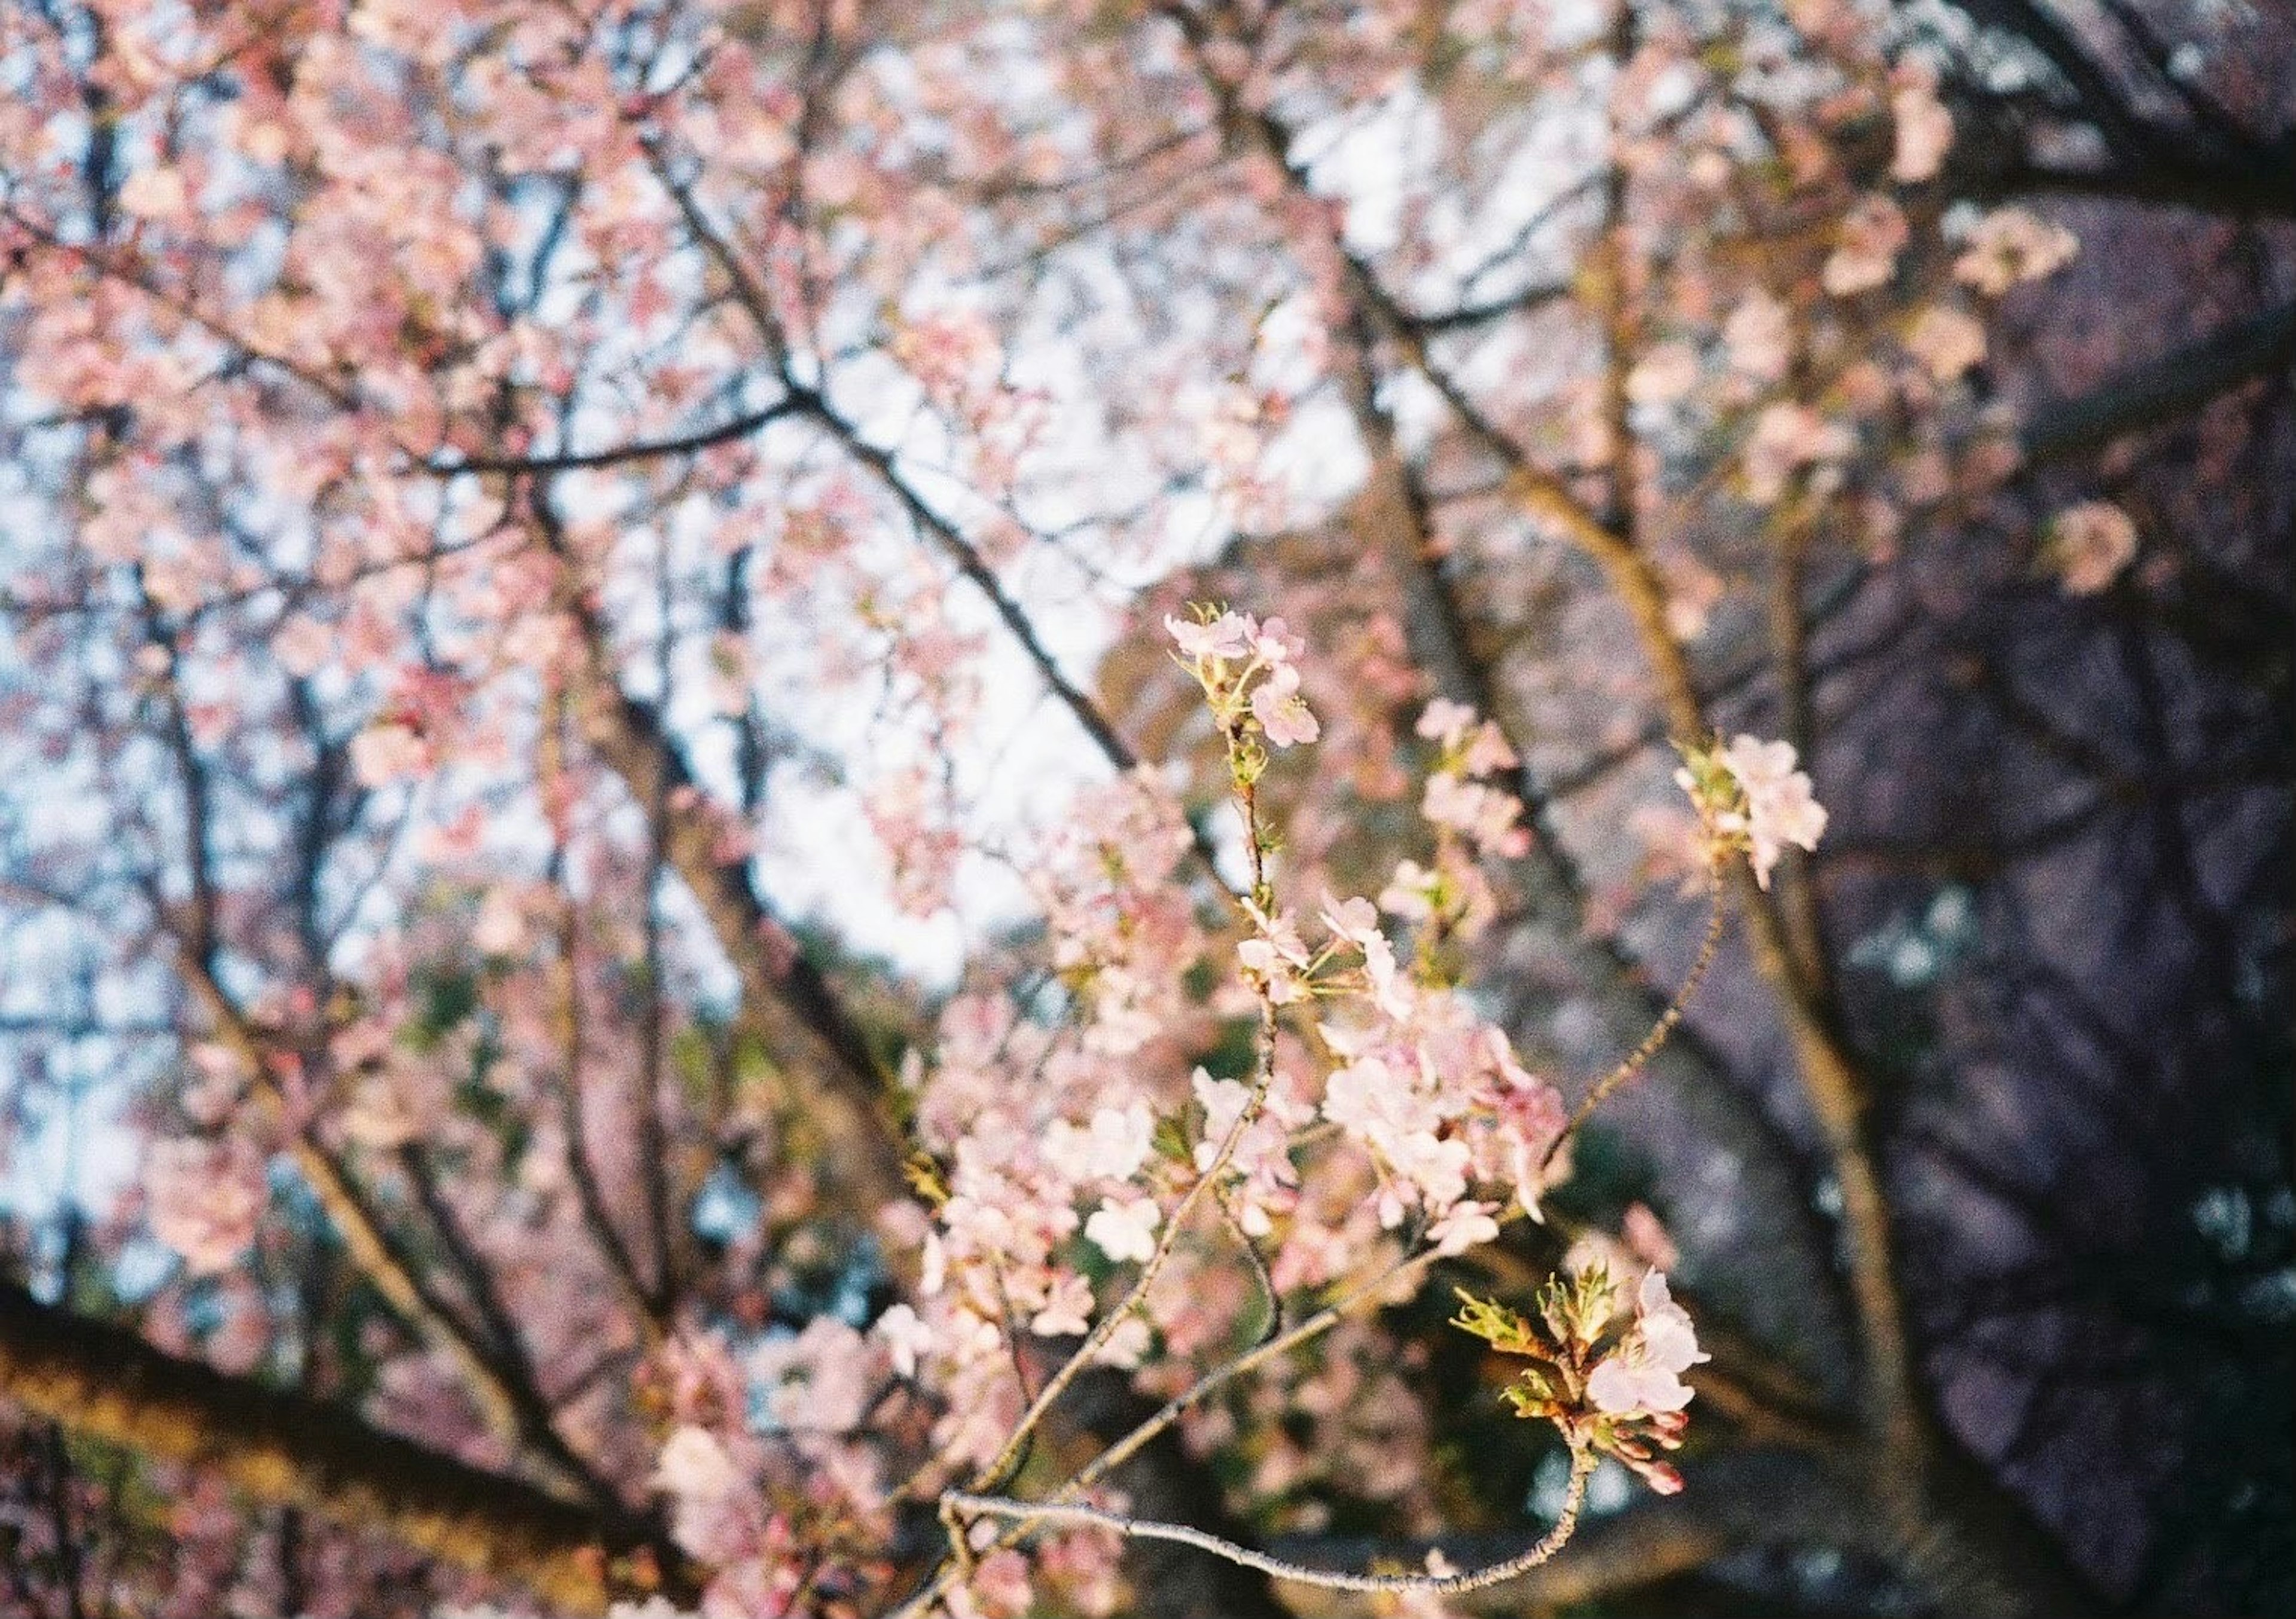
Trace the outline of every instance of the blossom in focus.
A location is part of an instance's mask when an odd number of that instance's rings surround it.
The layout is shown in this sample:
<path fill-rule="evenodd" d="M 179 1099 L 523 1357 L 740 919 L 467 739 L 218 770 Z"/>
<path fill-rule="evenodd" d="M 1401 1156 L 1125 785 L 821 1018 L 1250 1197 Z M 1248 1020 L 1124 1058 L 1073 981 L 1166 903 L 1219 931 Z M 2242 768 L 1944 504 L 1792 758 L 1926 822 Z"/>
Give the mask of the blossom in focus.
<path fill-rule="evenodd" d="M 1665 1277 L 1654 1270 L 1644 1276 L 1638 1291 L 1635 1322 L 1613 1352 L 1596 1366 L 1587 1380 L 1587 1396 L 1598 1410 L 1612 1416 L 1658 1415 L 1683 1410 L 1693 1394 L 1679 1374 L 1711 1357 L 1699 1349 L 1690 1316 L 1671 1300 Z"/>
<path fill-rule="evenodd" d="M 1200 663 L 1214 659 L 1242 658 L 1251 640 L 1250 621 L 1234 612 L 1223 612 L 1208 622 L 1199 623 L 1168 616 L 1163 622 L 1183 657 Z"/>
<path fill-rule="evenodd" d="M 2120 507 L 2105 502 L 2087 502 L 2059 512 L 2051 527 L 2052 553 L 2067 591 L 2082 595 L 2101 593 L 2119 576 L 2136 553 L 2137 537 L 2133 522 Z"/>
<path fill-rule="evenodd" d="M 1271 743 L 1279 748 L 1314 742 L 1320 733 L 1319 723 L 1299 694 L 1300 679 L 1297 667 L 1286 663 L 1275 668 L 1253 691 L 1250 710 Z"/>
<path fill-rule="evenodd" d="M 1315 741 L 1321 726 L 1300 694 L 1301 678 L 1295 661 L 1305 652 L 1305 643 L 1279 616 L 1259 621 L 1250 615 L 1199 608 L 1193 620 L 1167 616 L 1163 622 L 1177 650 L 1204 689 L 1217 719 L 1234 737 L 1248 717 L 1276 748 Z"/>
<path fill-rule="evenodd" d="M 1796 768 L 1797 754 L 1789 742 L 1762 740 L 1742 733 L 1719 752 L 1718 760 L 1737 781 L 1743 796 L 1743 809 L 1717 818 L 1725 830 L 1742 831 L 1751 845 L 1751 862 L 1759 886 L 1767 888 L 1770 871 L 1787 844 L 1814 851 L 1827 822 L 1827 813 L 1815 799 L 1809 777 Z"/>
<path fill-rule="evenodd" d="M 1269 917 L 1247 902 L 1247 909 L 1260 929 L 1258 936 L 1243 940 L 1236 946 L 1236 959 L 1248 982 L 1278 1006 L 1298 1000 L 1302 991 L 1301 977 L 1314 960 L 1290 919 L 1280 914 Z"/>

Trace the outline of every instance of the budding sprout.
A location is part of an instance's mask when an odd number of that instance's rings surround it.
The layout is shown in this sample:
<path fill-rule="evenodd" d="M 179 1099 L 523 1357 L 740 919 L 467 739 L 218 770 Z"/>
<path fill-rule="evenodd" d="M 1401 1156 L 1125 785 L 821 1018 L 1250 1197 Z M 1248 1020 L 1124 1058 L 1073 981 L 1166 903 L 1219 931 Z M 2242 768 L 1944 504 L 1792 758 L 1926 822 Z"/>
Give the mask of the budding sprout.
<path fill-rule="evenodd" d="M 1679 1375 L 1710 1357 L 1698 1347 L 1691 1318 L 1671 1299 L 1665 1277 L 1653 1270 L 1641 1279 L 1630 1316 L 1618 1321 L 1619 1287 L 1600 1263 L 1548 1283 L 1539 1295 L 1539 1322 L 1535 1326 L 1503 1305 L 1459 1291 L 1463 1307 L 1453 1325 L 1491 1344 L 1496 1351 L 1530 1361 L 1502 1396 L 1525 1419 L 1552 1421 L 1571 1448 L 1614 1457 L 1660 1493 L 1675 1493 L 1682 1488 L 1681 1475 L 1655 1451 L 1678 1449 L 1688 1422 L 1684 1410 L 1694 1394 Z"/>

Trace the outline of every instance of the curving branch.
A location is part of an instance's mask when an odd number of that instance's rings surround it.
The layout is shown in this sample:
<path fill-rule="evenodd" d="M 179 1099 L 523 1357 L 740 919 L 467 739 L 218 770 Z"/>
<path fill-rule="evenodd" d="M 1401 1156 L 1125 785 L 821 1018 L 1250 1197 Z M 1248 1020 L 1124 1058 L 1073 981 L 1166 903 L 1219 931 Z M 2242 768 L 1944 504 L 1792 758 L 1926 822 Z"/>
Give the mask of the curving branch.
<path fill-rule="evenodd" d="M 1365 1574 L 1321 1568 L 1260 1552 L 1192 1526 L 1140 1519 L 1083 1505 L 1021 1501 L 959 1492 L 944 1493 L 943 1502 L 957 1513 L 1013 1520 L 1024 1525 L 1067 1523 L 1111 1530 L 1128 1538 L 1154 1539 L 1190 1546 L 1288 1582 L 1341 1591 L 1439 1596 L 1479 1590 L 1507 1583 L 1549 1562 L 1574 1534 L 1595 1458 L 1591 1449 L 1575 1448 L 1566 1495 L 1556 1522 L 1536 1543 L 1520 1553 L 1479 1569 L 1454 1574 Z"/>

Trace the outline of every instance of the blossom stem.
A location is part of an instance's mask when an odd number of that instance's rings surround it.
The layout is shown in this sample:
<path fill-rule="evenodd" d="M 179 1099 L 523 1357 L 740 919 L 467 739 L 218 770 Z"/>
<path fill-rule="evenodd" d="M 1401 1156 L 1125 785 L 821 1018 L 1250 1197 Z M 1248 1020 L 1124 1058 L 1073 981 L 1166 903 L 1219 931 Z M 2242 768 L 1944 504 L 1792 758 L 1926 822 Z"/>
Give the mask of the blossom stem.
<path fill-rule="evenodd" d="M 1052 1494 L 1052 1502 L 1067 1505 L 1133 1457 L 1188 1410 L 1238 1377 L 1301 1345 L 1333 1328 L 1362 1304 L 1386 1296 L 1400 1280 L 1421 1273 L 1442 1255 L 1438 1248 L 1429 1247 L 1398 1261 L 1290 1329 L 1208 1372 L 1100 1454 Z M 885 1619 L 913 1619 L 957 1582 L 958 1573 L 945 1561 L 937 1575 L 892 1610 Z M 1026 1535 L 1026 1525 L 1016 1524 L 997 1540 L 1000 1547 L 1013 1544 Z"/>
<path fill-rule="evenodd" d="M 1018 1468 L 1033 1434 L 1056 1400 L 1100 1354 L 1119 1327 L 1144 1300 L 1174 1251 L 1180 1234 L 1205 1198 L 1218 1188 L 1244 1135 L 1257 1121 L 1275 1079 L 1277 1007 L 1265 985 L 1260 986 L 1256 1074 L 1249 1099 L 1224 1135 L 1216 1156 L 1172 1211 L 1135 1281 L 1119 1304 L 1103 1314 L 1080 1346 L 1047 1381 L 1029 1404 L 997 1455 L 975 1479 L 976 1490 L 999 1487 Z M 1265 855 L 1255 787 L 1248 778 L 1238 781 L 1236 799 L 1245 822 L 1254 903 L 1264 904 L 1266 894 Z M 1233 722 L 1226 730 L 1232 753 L 1242 745 L 1242 732 Z"/>
<path fill-rule="evenodd" d="M 1718 866 L 1709 866 L 1710 906 L 1706 926 L 1698 954 L 1677 991 L 1643 1040 L 1591 1088 L 1542 1157 L 1539 1167 L 1544 1172 L 1568 1141 L 1572 1140 L 1607 1099 L 1639 1074 L 1665 1045 L 1718 956 L 1726 921 L 1726 895 Z"/>
<path fill-rule="evenodd" d="M 1160 1540 L 1195 1547 L 1238 1565 L 1292 1582 L 1341 1591 L 1445 1594 L 1485 1589 L 1515 1579 L 1551 1559 L 1573 1535 L 1595 1457 L 1591 1448 L 1574 1447 L 1570 1479 L 1560 1516 L 1540 1540 L 1517 1556 L 1480 1569 L 1452 1574 L 1388 1574 L 1316 1568 L 1265 1554 L 1189 1525 L 1133 1518 L 1083 1504 L 1054 1501 L 1025 1502 L 997 1497 L 950 1491 L 941 1498 L 945 1510 L 1014 1520 L 1023 1525 L 1043 1523 L 1082 1525 L 1111 1530 L 1128 1538 Z"/>

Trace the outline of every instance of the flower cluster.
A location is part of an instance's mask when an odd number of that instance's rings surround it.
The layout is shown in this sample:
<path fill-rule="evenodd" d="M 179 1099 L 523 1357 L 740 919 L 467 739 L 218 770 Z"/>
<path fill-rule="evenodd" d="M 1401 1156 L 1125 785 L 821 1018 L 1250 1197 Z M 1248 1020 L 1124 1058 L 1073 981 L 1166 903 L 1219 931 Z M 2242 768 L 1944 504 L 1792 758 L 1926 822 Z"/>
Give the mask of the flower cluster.
<path fill-rule="evenodd" d="M 1439 751 L 1422 797 L 1421 813 L 1436 832 L 1435 858 L 1430 866 L 1408 859 L 1399 862 L 1378 899 L 1380 910 L 1418 927 L 1423 968 L 1432 944 L 1470 933 L 1493 912 L 1494 900 L 1479 863 L 1487 858 L 1518 859 L 1529 849 L 1530 830 L 1521 824 L 1521 802 L 1494 779 L 1515 768 L 1517 757 L 1497 725 L 1463 705 L 1439 699 L 1430 703 L 1415 724 L 1416 734 L 1435 744 Z"/>
<path fill-rule="evenodd" d="M 1463 1306 L 1453 1325 L 1488 1342 L 1499 1352 L 1531 1361 L 1504 1393 L 1521 1418 L 1551 1420 L 1571 1446 L 1615 1457 L 1661 1494 L 1682 1488 L 1681 1475 L 1656 1453 L 1678 1448 L 1686 1427 L 1685 1409 L 1693 1394 L 1680 1375 L 1710 1357 L 1699 1349 L 1690 1316 L 1671 1299 L 1665 1277 L 1655 1270 L 1643 1276 L 1630 1312 L 1620 1315 L 1620 1288 L 1599 1263 L 1549 1282 L 1539 1295 L 1538 1326 L 1497 1304 L 1459 1292 Z"/>
<path fill-rule="evenodd" d="M 1767 889 L 1770 874 L 1787 844 L 1814 851 L 1827 822 L 1827 812 L 1814 798 L 1810 778 L 1797 768 L 1797 753 L 1790 744 L 1742 734 L 1722 748 L 1687 750 L 1676 779 L 1696 805 L 1717 854 L 1747 852 L 1759 886 Z"/>
<path fill-rule="evenodd" d="M 817 1316 L 800 1334 L 767 1337 L 739 1359 L 721 1337 L 684 1334 L 668 1340 L 649 1361 L 640 1381 L 641 1407 L 666 1428 L 652 1484 L 663 1499 L 674 1541 L 715 1571 L 703 1613 L 774 1616 L 800 1611 L 808 1587 L 816 1599 L 855 1591 L 888 1527 L 886 1487 L 878 1454 L 858 1431 L 890 1378 L 889 1356 L 841 1321 Z"/>
<path fill-rule="evenodd" d="M 253 1241 L 267 1196 L 263 1159 L 258 1150 L 242 1138 L 216 1140 L 184 1138 L 156 1141 L 147 1149 L 143 1171 L 148 1218 L 154 1237 L 182 1256 L 190 1275 L 212 1276 L 230 1271 Z"/>
<path fill-rule="evenodd" d="M 2005 208 L 1984 216 L 1967 230 L 1964 249 L 1953 268 L 1956 279 L 1988 295 L 1999 298 L 2021 282 L 2044 279 L 2069 262 L 2078 251 L 2078 239 L 2063 227 L 2040 219 L 2021 209 Z"/>
<path fill-rule="evenodd" d="M 1202 685 L 1218 724 L 1229 739 L 1241 772 L 1257 750 L 1239 750 L 1235 743 L 1256 732 L 1278 748 L 1316 741 L 1321 726 L 1300 694 L 1301 676 L 1296 662 L 1305 647 L 1280 617 L 1260 621 L 1250 615 L 1199 606 L 1192 621 L 1168 617 L 1164 624 L 1177 644 L 1177 656 Z"/>
<path fill-rule="evenodd" d="M 1529 832 L 1520 824 L 1522 806 L 1514 795 L 1489 783 L 1486 779 L 1513 769 L 1519 761 L 1495 722 L 1479 720 L 1473 708 L 1444 699 L 1431 701 L 1416 724 L 1416 734 L 1437 743 L 1441 751 L 1437 765 L 1429 777 L 1421 805 L 1423 815 L 1437 827 L 1456 832 L 1480 854 L 1518 858 L 1529 848 Z"/>

